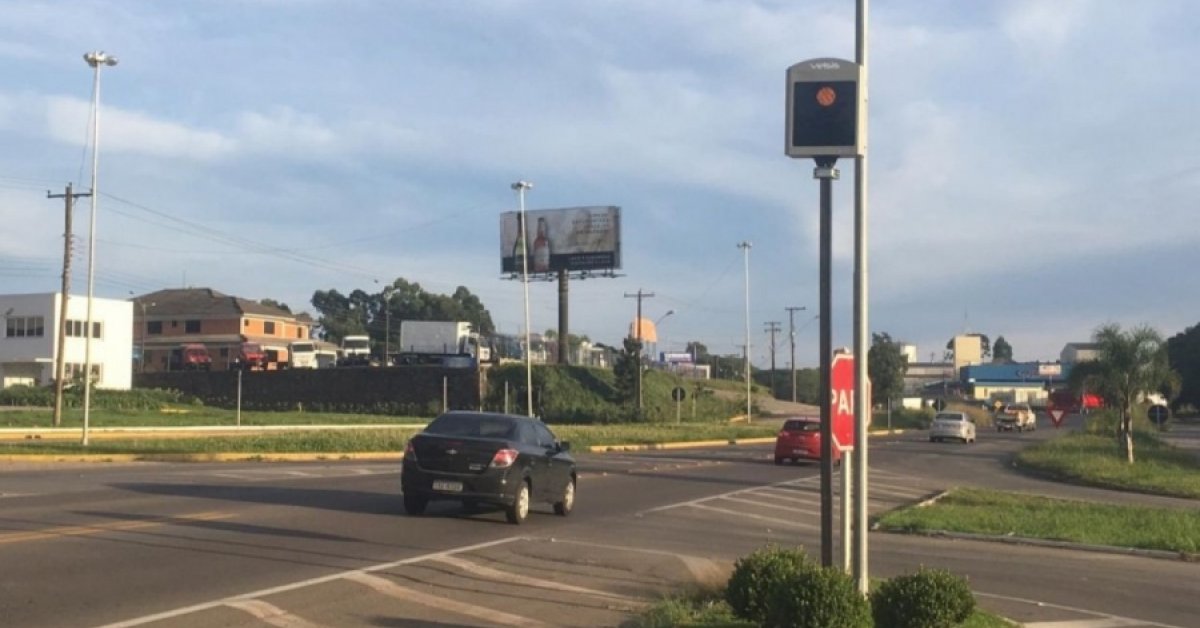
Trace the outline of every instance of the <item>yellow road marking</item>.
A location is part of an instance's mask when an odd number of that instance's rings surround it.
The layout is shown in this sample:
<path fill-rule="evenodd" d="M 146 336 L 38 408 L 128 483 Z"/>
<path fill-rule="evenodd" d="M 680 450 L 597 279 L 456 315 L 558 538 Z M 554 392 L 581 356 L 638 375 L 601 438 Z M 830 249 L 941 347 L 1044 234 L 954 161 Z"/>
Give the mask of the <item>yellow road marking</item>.
<path fill-rule="evenodd" d="M 129 521 L 120 521 L 90 525 L 64 526 L 34 531 L 0 534 L 0 545 L 22 542 L 44 540 L 72 536 L 85 536 L 117 531 L 124 531 L 182 523 L 225 519 L 233 517 L 233 513 L 217 512 L 200 512 L 202 513 Z"/>

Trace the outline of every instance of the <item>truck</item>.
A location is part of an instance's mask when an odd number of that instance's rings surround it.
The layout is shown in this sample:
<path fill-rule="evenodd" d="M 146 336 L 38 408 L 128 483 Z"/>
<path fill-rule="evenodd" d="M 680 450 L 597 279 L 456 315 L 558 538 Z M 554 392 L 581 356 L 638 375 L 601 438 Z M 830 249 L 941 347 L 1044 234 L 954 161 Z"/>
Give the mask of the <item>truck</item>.
<path fill-rule="evenodd" d="M 336 365 L 337 357 L 337 347 L 331 343 L 315 340 L 297 340 L 289 344 L 289 368 L 296 369 L 315 369 L 326 368 Z"/>
<path fill-rule="evenodd" d="M 236 356 L 230 366 L 231 370 L 265 370 L 267 364 L 268 358 L 267 354 L 259 343 L 253 342 L 243 342 L 239 347 Z"/>
<path fill-rule="evenodd" d="M 471 365 L 490 361 L 492 353 L 487 341 L 472 329 L 471 323 L 460 321 L 401 321 L 399 350 L 395 354 L 395 362 L 399 364 L 436 364 L 450 366 Z"/>
<path fill-rule="evenodd" d="M 206 345 L 198 343 L 186 343 L 172 350 L 170 357 L 170 366 L 172 370 L 210 370 L 212 361 Z"/>
<path fill-rule="evenodd" d="M 339 351 L 338 366 L 369 366 L 371 363 L 370 348 L 370 340 L 368 335 L 348 335 L 343 337 Z"/>
<path fill-rule="evenodd" d="M 1011 403 L 1006 405 L 995 415 L 995 423 L 997 431 L 1031 431 L 1036 429 L 1036 419 L 1033 409 L 1026 403 Z"/>

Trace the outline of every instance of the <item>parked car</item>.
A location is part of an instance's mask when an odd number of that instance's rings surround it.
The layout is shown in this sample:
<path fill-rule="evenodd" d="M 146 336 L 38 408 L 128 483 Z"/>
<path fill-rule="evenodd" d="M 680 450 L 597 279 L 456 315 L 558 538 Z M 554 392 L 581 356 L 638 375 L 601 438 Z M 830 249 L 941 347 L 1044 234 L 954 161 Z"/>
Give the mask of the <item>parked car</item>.
<path fill-rule="evenodd" d="M 816 417 L 797 417 L 786 420 L 776 438 L 774 457 L 775 464 L 781 465 L 786 461 L 812 460 L 821 461 L 821 446 L 820 419 Z M 841 462 L 841 451 L 835 446 L 833 452 L 833 459 L 836 464 Z"/>
<path fill-rule="evenodd" d="M 976 426 L 965 412 L 938 412 L 931 423 L 929 442 L 941 442 L 947 439 L 959 440 L 964 443 L 973 443 L 976 439 Z"/>
<path fill-rule="evenodd" d="M 569 452 L 569 443 L 557 440 L 553 433 L 539 420 L 522 416 L 494 413 L 455 411 L 438 416 L 420 433 L 410 439 L 402 463 L 401 483 L 404 509 L 409 515 L 418 515 L 424 512 L 429 502 L 435 500 L 456 500 L 469 508 L 479 504 L 493 504 L 503 507 L 509 523 L 518 524 L 526 520 L 532 502 L 551 503 L 556 514 L 566 516 L 572 511 L 575 503 L 577 479 L 576 464 Z"/>
<path fill-rule="evenodd" d="M 997 431 L 1009 431 L 1014 430 L 1019 431 L 1036 430 L 1036 417 L 1028 403 L 1011 403 L 1006 405 L 996 414 L 995 421 Z"/>

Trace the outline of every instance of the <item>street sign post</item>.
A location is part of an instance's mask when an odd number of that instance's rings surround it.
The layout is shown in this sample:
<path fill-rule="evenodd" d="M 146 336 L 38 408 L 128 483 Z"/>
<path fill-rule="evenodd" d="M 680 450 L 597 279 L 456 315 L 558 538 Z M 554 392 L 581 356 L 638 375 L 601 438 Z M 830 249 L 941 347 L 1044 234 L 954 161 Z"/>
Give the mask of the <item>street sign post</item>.
<path fill-rule="evenodd" d="M 1166 422 L 1169 417 L 1169 410 L 1167 406 L 1159 404 L 1151 406 L 1148 410 L 1148 416 L 1154 423 L 1160 427 Z"/>
<path fill-rule="evenodd" d="M 835 439 L 835 443 L 842 448 L 851 448 L 855 447 L 854 412 L 855 361 L 852 354 L 838 354 L 833 357 L 831 368 L 831 398 L 830 402 L 832 421 L 832 433 Z"/>
<path fill-rule="evenodd" d="M 1066 414 L 1066 410 L 1059 408 L 1049 408 L 1048 413 L 1053 423 L 1055 428 L 1059 428 L 1063 419 Z"/>
<path fill-rule="evenodd" d="M 672 397 L 675 402 L 676 408 L 676 417 L 677 423 L 681 423 L 681 402 L 687 397 L 686 390 L 681 386 L 676 386 L 672 391 Z"/>

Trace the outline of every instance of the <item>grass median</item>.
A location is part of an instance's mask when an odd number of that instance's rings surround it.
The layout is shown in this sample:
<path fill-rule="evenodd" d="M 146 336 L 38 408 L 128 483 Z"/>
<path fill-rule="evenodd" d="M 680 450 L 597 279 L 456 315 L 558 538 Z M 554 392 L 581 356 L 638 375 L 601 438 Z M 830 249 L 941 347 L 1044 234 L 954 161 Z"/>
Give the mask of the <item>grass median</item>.
<path fill-rule="evenodd" d="M 1200 498 L 1200 460 L 1194 455 L 1163 442 L 1152 434 L 1135 432 L 1135 464 L 1128 463 L 1113 436 L 1084 433 L 1075 433 L 1043 442 L 1025 449 L 1017 455 L 1016 462 L 1020 468 L 1061 481 L 1114 489 L 1188 498 Z"/>
<path fill-rule="evenodd" d="M 234 427 L 238 422 L 237 413 L 233 410 L 204 406 L 174 405 L 155 409 L 111 409 L 93 410 L 89 419 L 90 427 L 124 428 L 131 427 L 199 427 L 203 426 Z M 241 414 L 241 426 L 305 425 L 330 425 L 427 423 L 430 418 L 402 417 L 381 414 L 321 413 L 296 411 L 286 412 L 269 412 L 245 411 Z M 40 408 L 6 410 L 0 413 L 0 427 L 37 429 L 50 427 L 52 423 L 52 410 Z M 82 409 L 68 408 L 64 410 L 61 427 L 79 429 L 82 425 Z"/>
<path fill-rule="evenodd" d="M 397 453 L 403 451 L 408 439 L 420 430 L 413 428 L 361 430 L 305 430 L 238 436 L 209 436 L 158 438 L 134 438 L 95 440 L 86 447 L 74 442 L 26 440 L 0 444 L 0 455 L 45 454 L 59 455 L 107 454 L 312 453 Z M 574 451 L 585 451 L 589 447 L 599 445 L 646 445 L 669 442 L 690 441 L 732 440 L 775 435 L 777 425 L 755 425 L 699 424 L 668 425 L 628 425 L 550 426 L 559 438 L 570 442 Z"/>
<path fill-rule="evenodd" d="M 878 519 L 880 529 L 899 532 L 933 533 L 942 531 L 1063 541 L 1128 548 L 1162 550 L 1192 554 L 1200 552 L 1200 510 L 1167 509 L 1085 502 L 990 490 L 962 488 L 952 491 L 931 505 L 910 507 L 887 513 Z"/>

